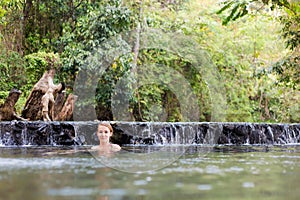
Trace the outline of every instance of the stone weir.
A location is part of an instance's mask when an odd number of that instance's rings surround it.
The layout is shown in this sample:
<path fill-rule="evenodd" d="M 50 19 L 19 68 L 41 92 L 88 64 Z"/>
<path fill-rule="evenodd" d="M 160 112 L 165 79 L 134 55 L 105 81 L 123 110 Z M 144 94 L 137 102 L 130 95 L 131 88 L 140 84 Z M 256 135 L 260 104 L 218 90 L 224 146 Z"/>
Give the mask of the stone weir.
<path fill-rule="evenodd" d="M 156 122 L 119 122 L 113 121 L 111 123 L 114 129 L 114 134 L 112 138 L 112 142 L 122 145 L 133 144 L 147 145 L 158 144 L 249 144 L 291 144 L 300 143 L 300 124 L 276 124 L 254 123 L 230 123 L 208 122 L 182 122 L 178 123 Z M 94 145 L 99 143 L 95 133 L 97 129 L 97 122 L 88 121 L 86 122 L 48 122 L 36 121 L 32 122 L 16 121 L 11 121 L 7 122 L 0 122 L 0 146 L 21 145 Z"/>

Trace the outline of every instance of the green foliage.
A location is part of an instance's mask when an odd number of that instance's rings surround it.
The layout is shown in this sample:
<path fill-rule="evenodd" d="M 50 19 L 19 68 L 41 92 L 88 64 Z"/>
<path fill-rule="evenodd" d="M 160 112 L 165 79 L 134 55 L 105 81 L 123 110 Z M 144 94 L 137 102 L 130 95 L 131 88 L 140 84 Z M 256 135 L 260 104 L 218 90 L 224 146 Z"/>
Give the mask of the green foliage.
<path fill-rule="evenodd" d="M 85 59 L 103 43 L 107 39 L 129 28 L 130 22 L 130 10 L 124 7 L 120 6 L 120 1 L 110 1 L 110 3 L 104 4 L 97 6 L 93 7 L 91 6 L 87 8 L 86 13 L 78 18 L 77 22 L 73 28 L 70 25 L 66 24 L 63 31 L 64 33 L 59 42 L 60 46 L 64 46 L 64 50 L 61 56 L 63 65 L 62 67 L 64 73 L 71 74 L 75 75 L 78 70 L 80 66 L 84 66 Z M 74 80 L 75 76 L 71 79 Z"/>
<path fill-rule="evenodd" d="M 284 26 L 282 30 L 283 34 L 283 38 L 284 36 L 287 40 L 287 47 L 293 50 L 300 46 L 300 8 L 300 4 L 299 4 L 297 13 L 294 15 L 281 16 L 281 21 Z"/>
<path fill-rule="evenodd" d="M 250 92 L 250 99 L 252 103 L 251 109 L 256 116 L 253 120 L 258 121 L 258 120 L 267 121 L 286 122 L 293 121 L 299 121 L 299 117 L 295 113 L 299 112 L 299 107 L 291 105 L 297 105 L 299 101 L 299 77 L 299 48 L 300 36 L 299 22 L 300 6 L 298 1 L 274 0 L 262 1 L 264 0 L 252 0 L 236 1 L 228 0 L 223 2 L 223 6 L 217 13 L 221 16 L 220 14 L 225 13 L 225 17 L 223 17 L 223 24 L 229 25 L 229 21 L 234 21 L 241 18 L 240 11 L 246 9 L 248 10 L 247 20 L 247 24 L 250 25 L 252 17 L 266 16 L 274 19 L 278 16 L 268 10 L 280 12 L 279 18 L 282 25 L 281 28 L 282 32 L 281 33 L 285 40 L 287 48 L 291 49 L 294 53 L 291 55 L 285 53 L 278 55 L 277 59 L 272 62 L 265 60 L 274 57 L 274 47 L 277 46 L 270 41 L 270 54 L 266 57 L 260 54 L 266 52 L 258 46 L 263 42 L 266 41 L 266 34 L 263 34 L 262 41 L 257 41 L 261 34 L 256 31 L 254 58 L 255 62 L 253 76 L 256 81 L 254 86 L 258 86 L 258 92 Z M 256 30 L 258 26 L 258 23 L 256 23 Z M 274 41 L 279 40 L 274 37 Z M 260 59 L 264 57 L 266 59 Z"/>
<path fill-rule="evenodd" d="M 210 100 L 208 88 L 206 84 L 202 79 L 202 76 L 198 70 L 187 60 L 179 56 L 161 49 L 147 49 L 139 52 L 139 61 L 141 70 L 143 70 L 143 66 L 155 65 L 152 72 L 147 72 L 148 79 L 156 80 L 160 80 L 161 84 L 152 84 L 151 86 L 147 85 L 140 88 L 134 97 L 139 104 L 134 104 L 134 112 L 137 119 L 151 121 L 182 121 L 183 119 L 181 115 L 183 107 L 179 102 L 175 91 L 171 91 L 172 85 L 174 85 L 173 81 L 177 80 L 181 77 L 185 79 L 190 85 L 198 101 L 196 103 L 199 107 L 201 117 L 197 116 L 199 121 L 205 121 L 210 120 L 211 111 L 210 106 Z M 168 71 L 174 72 L 172 74 L 166 73 Z M 188 96 L 183 98 L 189 98 Z M 190 115 L 194 115 L 191 112 Z"/>
<path fill-rule="evenodd" d="M 23 32 L 22 19 L 23 15 L 22 10 L 22 5 L 23 1 L 21 0 L 6 0 L 1 2 L 0 5 L 0 9 L 3 8 L 5 14 L 1 17 L 0 18 L 0 40 L 1 44 L 0 45 L 2 49 L 6 51 L 18 53 L 18 54 L 23 55 L 23 46 L 22 42 L 24 39 Z"/>
<path fill-rule="evenodd" d="M 145 49 L 139 51 L 138 63 L 139 65 L 137 73 L 138 79 L 140 86 L 133 91 L 133 86 L 136 80 L 131 80 L 132 71 L 132 54 L 126 55 L 119 58 L 112 64 L 111 68 L 108 68 L 98 83 L 96 101 L 98 102 L 97 106 L 97 110 L 100 119 L 111 119 L 112 115 L 111 111 L 112 95 L 116 93 L 120 94 L 122 100 L 128 99 L 129 103 L 129 111 L 133 120 L 142 121 L 183 121 L 181 113 L 184 108 L 179 102 L 176 95 L 176 91 L 171 91 L 174 79 L 181 77 L 188 81 L 197 97 L 199 109 L 201 111 L 199 121 L 206 121 L 210 119 L 210 103 L 209 92 L 206 84 L 197 70 L 187 61 L 178 56 L 164 50 L 156 49 Z M 122 102 L 114 102 L 116 107 L 121 106 Z M 175 74 L 166 73 L 164 72 L 174 70 Z M 125 78 L 127 81 L 120 84 L 120 80 Z M 151 70 L 145 70 L 144 67 L 150 68 Z M 187 95 L 185 98 L 189 98 Z"/>
<path fill-rule="evenodd" d="M 5 15 L 6 11 L 4 8 L 5 4 L 6 5 L 9 0 L 3 0 L 2 2 L 1 0 L 0 7 L 0 19 Z"/>
<path fill-rule="evenodd" d="M 267 76 L 273 73 L 279 75 L 278 79 L 276 81 L 276 85 L 283 86 L 291 88 L 295 90 L 299 90 L 300 82 L 300 78 L 299 76 L 300 70 L 299 66 L 300 62 L 300 56 L 296 55 L 291 55 L 293 56 L 288 56 L 277 62 L 273 64 L 273 65 L 266 69 L 263 69 L 255 75 L 258 77 Z"/>
<path fill-rule="evenodd" d="M 24 57 L 25 65 L 25 75 L 27 84 L 22 86 L 21 91 L 22 91 L 26 92 L 25 97 L 29 91 L 30 92 L 35 84 L 36 83 L 37 83 L 44 73 L 46 71 L 50 69 L 56 69 L 58 72 L 60 65 L 60 61 L 59 56 L 58 54 L 42 52 L 38 52 L 38 53 L 29 54 Z"/>
<path fill-rule="evenodd" d="M 111 108 L 112 102 L 112 94 L 115 94 L 114 90 L 116 89 L 116 85 L 121 78 L 129 77 L 130 71 L 132 67 L 132 62 L 133 58 L 132 54 L 128 54 L 120 57 L 115 60 L 111 65 L 103 74 L 99 79 L 97 87 L 96 94 L 95 98 L 97 103 L 97 108 L 96 108 L 99 119 L 106 120 L 112 120 L 112 112 Z M 132 82 L 128 82 L 126 85 L 122 84 L 122 91 L 118 91 L 123 95 L 123 99 L 133 100 L 133 96 L 130 92 L 126 93 L 126 91 L 130 90 Z M 122 102 L 117 102 L 115 103 L 119 104 Z"/>
<path fill-rule="evenodd" d="M 2 105 L 5 101 L 5 100 L 7 97 L 9 93 L 9 91 L 0 91 L 0 105 Z"/>
<path fill-rule="evenodd" d="M 241 18 L 249 13 L 249 11 L 257 13 L 263 10 L 268 10 L 269 7 L 272 11 L 277 8 L 284 10 L 285 14 L 280 17 L 282 24 L 284 25 L 282 31 L 283 31 L 283 35 L 287 40 L 287 47 L 293 50 L 300 44 L 300 31 L 299 27 L 300 15 L 300 6 L 299 2 L 295 1 L 296 2 L 285 0 L 238 0 L 240 1 L 232 0 L 226 0 L 222 2 L 223 6 L 216 14 L 220 14 L 226 11 L 229 11 L 229 13 L 223 20 L 223 24 L 226 25 L 231 21 L 234 21 Z"/>
<path fill-rule="evenodd" d="M 25 64 L 24 59 L 21 57 L 19 53 L 12 51 L 6 51 L 3 47 L 2 51 L 1 49 L 0 58 L 0 105 L 3 104 L 8 95 L 10 91 L 14 88 L 21 90 L 21 88 L 27 84 L 26 80 L 26 76 L 24 76 L 25 72 L 25 68 L 24 70 Z M 21 113 L 22 108 L 25 104 L 25 100 L 26 100 L 24 96 L 21 96 L 15 106 L 17 113 Z"/>
<path fill-rule="evenodd" d="M 40 51 L 46 51 L 50 52 L 56 50 L 56 41 L 63 35 L 62 31 L 65 24 L 70 24 L 72 27 L 79 16 L 80 17 L 86 8 L 85 5 L 86 4 L 79 0 L 50 0 L 44 0 L 34 1 L 30 0 L 23 3 L 23 21 L 20 22 L 24 25 L 23 30 L 25 37 L 23 43 L 25 54 L 28 54 Z"/>
<path fill-rule="evenodd" d="M 4 100 L 12 88 L 22 89 L 23 94 L 16 106 L 19 113 L 24 105 L 26 96 L 45 71 L 51 67 L 57 68 L 58 79 L 67 83 L 71 91 L 80 69 L 87 70 L 86 76 L 93 77 L 94 68 L 104 65 L 105 71 L 97 81 L 91 80 L 88 84 L 97 83 L 96 97 L 87 98 L 83 105 L 96 101 L 97 115 L 99 119 L 113 120 L 112 105 L 112 95 L 119 91 L 123 98 L 129 100 L 128 114 L 131 120 L 148 121 L 183 121 L 182 106 L 169 84 L 178 76 L 182 77 L 189 83 L 196 98 L 200 112 L 199 121 L 207 121 L 211 119 L 213 100 L 207 83 L 203 79 L 202 75 L 188 59 L 162 49 L 139 49 L 137 63 L 138 71 L 134 72 L 134 59 L 133 50 L 130 54 L 121 37 L 114 37 L 123 32 L 140 26 L 142 31 L 152 28 L 161 30 L 166 33 L 178 33 L 195 39 L 200 47 L 212 56 L 212 61 L 219 71 L 226 89 L 226 98 L 227 109 L 224 113 L 227 121 L 244 121 L 299 122 L 299 48 L 300 44 L 299 23 L 300 1 L 274 0 L 226 0 L 219 4 L 212 0 L 198 0 L 162 1 L 156 0 L 134 1 L 107 0 L 101 1 L 63 0 L 41 1 L 5 0 L 0 2 L 0 48 L 0 104 Z M 164 84 L 156 83 L 141 85 L 137 88 L 132 87 L 138 83 L 133 74 L 145 73 L 145 67 L 156 69 L 146 74 L 149 79 L 165 80 Z M 94 64 L 86 64 L 92 55 L 98 56 Z M 115 48 L 127 54 L 116 55 Z M 126 79 L 123 85 L 118 85 L 122 79 Z M 121 107 L 123 102 L 120 100 L 117 104 Z M 164 72 L 173 70 L 171 75 Z"/>
<path fill-rule="evenodd" d="M 8 92 L 12 89 L 14 88 L 19 89 L 23 86 L 22 85 L 26 84 L 26 79 L 24 76 L 24 62 L 22 57 L 16 52 L 10 51 L 6 51 L 5 49 L 1 49 L 0 56 L 0 91 Z"/>
<path fill-rule="evenodd" d="M 246 15 L 250 12 L 254 11 L 255 12 L 259 12 L 267 7 L 268 7 L 272 10 L 273 10 L 278 7 L 280 8 L 283 7 L 289 9 L 291 9 L 291 4 L 286 0 L 225 0 L 220 3 L 224 6 L 215 13 L 220 14 L 223 12 L 229 10 L 228 16 L 226 16 L 223 20 L 223 25 L 227 25 L 230 21 L 234 21 L 245 16 Z"/>
<path fill-rule="evenodd" d="M 225 5 L 217 12 L 217 14 L 221 14 L 224 11 L 232 7 L 231 13 L 222 21 L 223 25 L 227 25 L 231 20 L 233 21 L 246 15 L 247 13 L 248 15 L 247 4 L 250 2 L 244 1 L 236 1 L 229 0 L 221 2 Z"/>

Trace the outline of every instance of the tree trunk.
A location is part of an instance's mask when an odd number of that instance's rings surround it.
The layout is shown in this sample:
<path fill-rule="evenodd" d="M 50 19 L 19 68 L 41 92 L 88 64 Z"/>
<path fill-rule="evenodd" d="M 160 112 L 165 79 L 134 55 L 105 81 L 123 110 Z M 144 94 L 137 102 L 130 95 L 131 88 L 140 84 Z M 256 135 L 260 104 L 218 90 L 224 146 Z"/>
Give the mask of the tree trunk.
<path fill-rule="evenodd" d="M 55 97 L 55 102 L 52 110 L 50 110 L 50 116 L 52 116 L 52 120 L 53 119 L 55 120 L 58 116 L 60 112 L 61 112 L 64 105 L 65 97 L 65 91 L 62 92 L 57 94 L 56 99 Z"/>
<path fill-rule="evenodd" d="M 41 79 L 35 84 L 27 100 L 24 108 L 22 112 L 22 117 L 31 121 L 35 120 L 52 121 L 52 120 L 57 121 L 69 121 L 73 120 L 73 113 L 75 101 L 77 100 L 77 96 L 70 94 L 64 103 L 65 97 L 65 92 L 61 92 L 64 88 L 63 84 L 54 85 L 53 80 L 55 72 L 56 71 L 52 69 L 46 72 L 45 72 Z"/>
<path fill-rule="evenodd" d="M 24 119 L 16 115 L 16 112 L 14 107 L 19 98 L 21 94 L 21 91 L 17 90 L 18 89 L 14 89 L 10 91 L 9 95 L 6 100 L 4 104 L 0 106 L 0 121 L 4 121 L 19 120 L 24 120 Z"/>
<path fill-rule="evenodd" d="M 26 31 L 28 24 L 28 22 L 30 18 L 30 13 L 32 10 L 33 4 L 33 0 L 26 0 L 23 5 L 24 5 L 23 9 L 23 13 L 22 28 L 22 55 L 26 54 L 25 53 L 24 50 L 25 52 L 26 44 L 26 38 L 25 40 L 27 33 L 27 31 Z"/>
<path fill-rule="evenodd" d="M 57 117 L 53 119 L 56 121 L 72 121 L 73 119 L 73 114 L 75 102 L 77 100 L 77 96 L 76 95 L 70 94 L 67 99 L 61 111 L 57 116 Z"/>
<path fill-rule="evenodd" d="M 62 88 L 62 84 L 54 85 L 53 80 L 55 72 L 54 68 L 49 70 L 49 71 L 45 72 L 41 79 L 36 83 L 31 92 L 25 104 L 24 108 L 22 112 L 22 117 L 29 120 L 42 120 L 44 119 L 43 114 L 43 103 L 46 104 L 44 107 L 48 107 L 49 105 L 48 106 L 49 101 L 47 102 L 42 102 L 42 99 L 46 93 L 46 91 L 48 95 L 53 95 L 53 98 Z M 46 110 L 52 110 L 53 105 L 50 104 L 51 108 Z"/>

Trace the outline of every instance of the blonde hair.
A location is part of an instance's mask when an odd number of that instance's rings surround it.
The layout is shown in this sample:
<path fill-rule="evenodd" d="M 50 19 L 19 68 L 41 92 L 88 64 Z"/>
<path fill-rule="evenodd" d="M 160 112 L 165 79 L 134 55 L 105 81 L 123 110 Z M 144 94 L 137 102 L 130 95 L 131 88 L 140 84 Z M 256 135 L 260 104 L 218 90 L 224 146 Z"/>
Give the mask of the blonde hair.
<path fill-rule="evenodd" d="M 98 124 L 98 128 L 100 126 L 104 126 L 108 128 L 113 135 L 113 129 L 111 125 L 109 124 L 111 123 L 105 122 L 101 122 Z"/>

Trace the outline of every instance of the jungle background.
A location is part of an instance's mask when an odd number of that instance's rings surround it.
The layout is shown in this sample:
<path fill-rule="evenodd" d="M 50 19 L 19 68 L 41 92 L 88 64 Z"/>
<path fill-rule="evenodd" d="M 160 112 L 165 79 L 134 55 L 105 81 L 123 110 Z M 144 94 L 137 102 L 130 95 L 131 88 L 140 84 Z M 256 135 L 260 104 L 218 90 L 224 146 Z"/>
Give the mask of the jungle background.
<path fill-rule="evenodd" d="M 226 0 L 220 1 L 208 0 L 57 0 L 1 0 L 0 5 L 0 104 L 4 102 L 10 90 L 16 88 L 22 91 L 22 95 L 16 105 L 16 113 L 21 113 L 26 100 L 33 86 L 50 66 L 57 69 L 55 83 L 64 82 L 67 87 L 67 93 L 72 93 L 75 79 L 84 61 L 97 46 L 115 35 L 128 30 L 148 28 L 154 28 L 167 32 L 178 33 L 195 38 L 199 45 L 210 55 L 210 59 L 217 68 L 226 90 L 226 108 L 223 121 L 300 123 L 300 93 L 299 89 L 300 59 L 300 3 L 296 0 Z M 161 49 L 134 49 L 131 54 L 124 55 L 115 60 L 106 71 L 105 75 L 99 79 L 95 97 L 97 118 L 101 120 L 114 120 L 111 108 L 111 95 L 116 84 L 125 74 L 130 72 L 135 64 L 140 65 L 144 63 L 156 63 L 167 67 L 171 67 L 182 74 L 190 84 L 197 99 L 200 112 L 198 121 L 211 121 L 212 101 L 207 84 L 201 75 L 189 61 L 179 56 Z M 181 108 L 175 94 L 164 86 L 154 84 L 141 87 L 129 96 L 130 102 L 129 112 L 133 121 L 182 121 Z"/>

